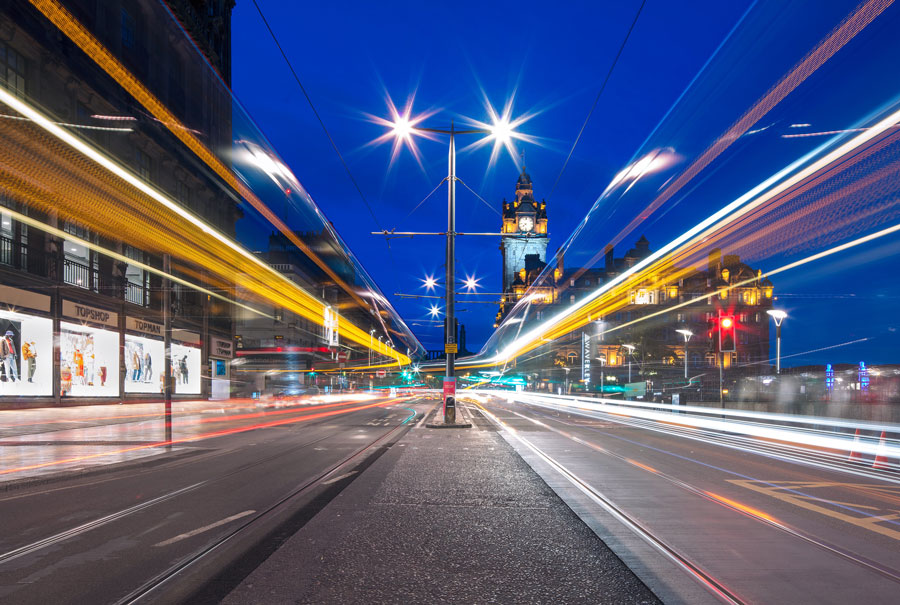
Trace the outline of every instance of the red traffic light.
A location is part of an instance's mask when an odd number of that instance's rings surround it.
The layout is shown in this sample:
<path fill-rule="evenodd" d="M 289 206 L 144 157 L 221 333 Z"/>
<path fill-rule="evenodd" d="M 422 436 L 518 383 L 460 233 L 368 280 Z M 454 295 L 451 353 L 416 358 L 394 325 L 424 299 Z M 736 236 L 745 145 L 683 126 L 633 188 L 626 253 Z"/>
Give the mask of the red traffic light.
<path fill-rule="evenodd" d="M 719 320 L 719 352 L 736 352 L 736 326 L 733 316 L 722 316 Z"/>

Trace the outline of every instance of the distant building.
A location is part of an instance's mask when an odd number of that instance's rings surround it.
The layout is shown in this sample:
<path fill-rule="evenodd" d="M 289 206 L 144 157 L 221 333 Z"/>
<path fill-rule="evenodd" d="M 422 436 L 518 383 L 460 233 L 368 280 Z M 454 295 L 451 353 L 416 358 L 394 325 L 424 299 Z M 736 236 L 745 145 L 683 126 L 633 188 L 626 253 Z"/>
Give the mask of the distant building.
<path fill-rule="evenodd" d="M 7 336 L 14 351 L 0 362 L 0 405 L 20 406 L 148 399 L 160 397 L 165 365 L 164 315 L 169 311 L 175 397 L 229 397 L 233 333 L 231 305 L 176 282 L 166 293 L 161 276 L 143 268 L 165 269 L 164 258 L 100 230 L 105 218 L 91 208 L 90 199 L 124 200 L 136 193 L 81 162 L 74 151 L 58 154 L 47 136 L 4 106 L 0 134 L 5 152 L 16 157 L 16 170 L 1 169 L 0 188 L 0 336 Z M 133 77 L 211 149 L 220 151 L 232 145 L 232 101 L 227 88 L 209 83 L 217 78 L 174 22 L 165 5 L 154 0 L 62 0 L 71 32 L 63 33 L 28 2 L 6 2 L 0 17 L 0 88 L 38 110 L 221 232 L 233 236 L 240 213 L 238 202 L 220 178 L 198 162 L 196 156 L 66 36 L 80 30 L 97 40 L 121 66 L 122 77 Z M 230 80 L 231 0 L 174 0 L 168 3 L 226 82 Z M 231 287 L 183 259 L 172 263 L 171 273 L 215 292 L 230 293 Z M 82 219 L 63 216 L 54 194 L 87 199 Z M 76 242 L 75 237 L 116 253 L 122 260 Z M 17 217 L 23 215 L 54 230 L 50 232 Z"/>
<path fill-rule="evenodd" d="M 524 166 L 516 184 L 515 199 L 510 202 L 504 199 L 502 205 L 502 232 L 500 248 L 502 257 L 502 297 L 496 323 L 498 325 L 527 288 L 542 271 L 546 265 L 546 251 L 549 240 L 546 201 L 537 202 L 534 197 L 532 181 Z"/>
<path fill-rule="evenodd" d="M 744 373 L 768 372 L 770 355 L 770 319 L 766 312 L 773 307 L 774 289 L 770 281 L 735 255 L 722 255 L 720 250 L 712 249 L 704 269 L 672 266 L 640 283 L 631 284 L 627 292 L 610 301 L 609 312 L 596 318 L 587 326 L 544 346 L 552 351 L 553 365 L 543 361 L 537 367 L 545 379 L 555 372 L 558 382 L 563 368 L 577 371 L 578 377 L 570 382 L 585 388 L 580 383 L 584 351 L 583 333 L 589 336 L 590 373 L 588 390 L 598 390 L 601 373 L 608 388 L 626 383 L 630 362 L 632 382 L 650 381 L 655 389 L 684 385 L 683 372 L 685 353 L 688 357 L 690 377 L 698 377 L 696 384 L 703 383 L 710 396 L 718 397 L 718 373 L 708 371 L 721 365 L 724 369 L 743 368 Z M 554 272 L 539 285 L 544 289 L 554 288 L 551 296 L 537 298 L 531 305 L 536 320 L 557 309 L 575 304 L 651 254 L 650 242 L 643 236 L 621 257 L 616 257 L 612 247 L 606 248 L 603 267 L 564 269 L 561 256 Z M 735 352 L 722 352 L 719 348 L 719 321 L 722 316 L 733 317 L 736 326 Z M 693 335 L 685 348 L 684 336 L 676 330 L 689 330 Z"/>

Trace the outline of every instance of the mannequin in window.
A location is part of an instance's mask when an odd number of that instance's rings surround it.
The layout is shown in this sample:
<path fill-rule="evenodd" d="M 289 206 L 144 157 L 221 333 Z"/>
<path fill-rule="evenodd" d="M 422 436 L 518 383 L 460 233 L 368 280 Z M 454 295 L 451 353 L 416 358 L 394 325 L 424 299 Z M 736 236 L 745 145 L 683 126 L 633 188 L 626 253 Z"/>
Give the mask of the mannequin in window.
<path fill-rule="evenodd" d="M 0 354 L 4 361 L 4 370 L 7 381 L 11 382 L 15 382 L 19 381 L 17 361 L 16 357 L 17 351 L 14 339 L 14 334 L 11 330 L 7 330 L 2 340 L 0 340 Z"/>

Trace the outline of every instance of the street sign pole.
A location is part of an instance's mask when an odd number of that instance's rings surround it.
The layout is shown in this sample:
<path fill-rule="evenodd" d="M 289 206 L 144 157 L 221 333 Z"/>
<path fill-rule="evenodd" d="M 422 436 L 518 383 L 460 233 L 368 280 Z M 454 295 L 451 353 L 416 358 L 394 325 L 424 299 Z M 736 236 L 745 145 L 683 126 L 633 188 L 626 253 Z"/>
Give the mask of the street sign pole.
<path fill-rule="evenodd" d="M 455 204 L 456 164 L 455 149 L 455 130 L 451 121 L 448 163 L 448 221 L 446 251 L 446 323 L 445 338 L 446 376 L 444 382 L 444 423 L 449 424 L 454 424 L 456 420 L 455 395 L 455 358 L 457 350 L 455 318 L 455 227 L 456 223 Z M 448 394 L 448 383 L 451 389 Z"/>

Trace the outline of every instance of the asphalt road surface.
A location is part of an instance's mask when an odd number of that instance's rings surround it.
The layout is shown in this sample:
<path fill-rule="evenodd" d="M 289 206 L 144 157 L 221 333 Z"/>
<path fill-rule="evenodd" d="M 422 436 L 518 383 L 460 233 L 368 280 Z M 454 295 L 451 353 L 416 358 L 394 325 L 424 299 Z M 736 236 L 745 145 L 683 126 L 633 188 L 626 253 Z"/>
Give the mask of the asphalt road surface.
<path fill-rule="evenodd" d="M 372 401 L 271 409 L 262 412 L 230 414 L 209 425 L 209 437 L 183 444 L 171 454 L 122 468 L 50 481 L 44 484 L 8 490 L 0 495 L 0 601 L 20 603 L 107 603 L 140 600 L 217 601 L 311 518 L 412 425 L 412 420 L 435 402 L 384 398 Z"/>
<path fill-rule="evenodd" d="M 535 468 L 664 600 L 684 598 L 674 586 L 681 581 L 672 574 L 690 575 L 728 602 L 805 603 L 898 602 L 900 588 L 900 476 L 890 471 L 876 472 L 863 463 L 829 464 L 818 451 L 798 451 L 777 443 L 679 426 L 676 419 L 669 423 L 637 420 L 601 412 L 489 399 L 481 403 L 497 422 L 511 429 L 504 434 Z M 665 567 L 636 554 L 649 543 L 677 564 Z M 622 538 L 621 524 L 631 525 L 631 537 Z"/>

